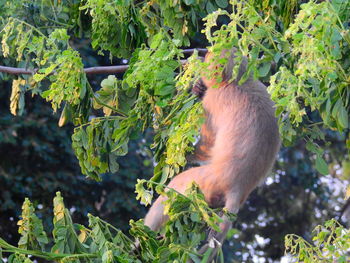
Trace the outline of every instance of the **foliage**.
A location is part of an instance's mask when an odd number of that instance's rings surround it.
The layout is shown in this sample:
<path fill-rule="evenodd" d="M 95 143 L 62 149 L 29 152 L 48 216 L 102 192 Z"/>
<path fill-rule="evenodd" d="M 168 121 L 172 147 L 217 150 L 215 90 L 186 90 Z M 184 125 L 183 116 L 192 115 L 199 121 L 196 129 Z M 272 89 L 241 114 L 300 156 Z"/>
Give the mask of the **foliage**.
<path fill-rule="evenodd" d="M 314 235 L 312 239 L 314 244 L 311 244 L 299 236 L 292 234 L 287 235 L 285 241 L 286 251 L 295 257 L 296 259 L 306 263 L 331 262 L 335 262 L 344 263 L 348 261 L 348 252 L 350 248 L 350 231 L 333 219 L 325 222 L 324 226 L 318 225 L 314 230 Z"/>
<path fill-rule="evenodd" d="M 92 19 L 91 23 L 92 27 L 91 37 L 92 41 L 91 43 L 93 48 L 99 48 L 101 55 L 104 50 L 110 51 L 112 56 L 125 57 L 130 57 L 130 51 L 136 47 L 139 47 L 145 40 L 146 36 L 144 26 L 140 20 L 141 17 L 137 15 L 139 11 L 133 1 L 105 1 L 87 0 L 80 8 L 80 10 L 86 10 L 91 15 Z"/>
<path fill-rule="evenodd" d="M 174 108 L 182 112 L 181 108 L 189 108 L 191 102 L 188 99 L 187 91 L 191 78 L 182 81 L 183 87 L 178 89 L 177 96 L 170 100 L 175 93 L 175 85 L 174 78 L 178 63 L 172 59 L 182 56 L 176 46 L 164 38 L 165 34 L 161 32 L 153 38 L 149 48 L 144 47 L 137 52 L 137 61 L 128 71 L 122 84 L 113 87 L 117 89 L 121 86 L 125 94 L 124 103 L 134 106 L 128 113 L 129 117 L 121 110 L 116 107 L 120 104 L 114 97 L 119 91 L 107 93 L 101 98 L 102 89 L 95 96 L 83 72 L 81 59 L 77 56 L 77 52 L 72 50 L 67 42 L 68 36 L 64 30 L 58 29 L 52 32 L 50 37 L 46 38 L 33 27 L 16 19 L 10 19 L 3 29 L 3 55 L 7 56 L 12 52 L 18 52 L 18 58 L 22 57 L 22 52 L 19 48 L 19 42 L 28 49 L 28 55 L 33 54 L 36 58 L 32 60 L 43 68 L 33 76 L 32 82 L 28 83 L 33 94 L 38 93 L 52 103 L 55 112 L 64 100 L 65 104 L 60 123 L 65 124 L 70 117 L 75 125 L 87 125 L 87 135 L 91 134 L 90 139 L 91 146 L 85 142 L 83 128 L 76 129 L 73 138 L 75 151 L 80 161 L 83 173 L 98 180 L 99 174 L 109 171 L 117 171 L 116 156 L 125 155 L 126 145 L 131 135 L 143 131 L 146 127 L 150 126 L 153 115 L 160 119 L 164 118 L 167 122 L 156 124 L 161 128 L 172 121 L 175 126 L 179 126 L 180 119 L 175 114 Z M 111 123 L 116 118 L 110 117 L 110 111 L 98 121 L 87 122 L 88 115 L 91 105 L 90 98 L 94 97 L 95 108 L 102 106 L 105 113 L 107 108 L 120 115 L 121 120 Z M 200 118 L 196 117 L 191 124 L 192 128 L 189 134 L 181 137 L 180 144 L 187 145 L 196 133 L 191 132 L 199 127 Z M 51 84 L 47 90 L 41 91 L 37 86 L 45 77 L 49 77 Z M 110 137 L 100 136 L 101 127 L 105 133 L 106 127 L 112 128 Z M 176 155 L 183 156 L 190 147 L 185 147 Z M 23 37 L 21 33 L 24 26 L 29 33 Z M 68 49 L 61 51 L 58 47 L 60 43 Z M 163 143 L 155 142 L 164 152 Z M 13 96 L 17 99 L 17 104 L 22 102 L 19 96 Z M 102 146 L 102 153 L 98 149 L 98 145 Z M 178 164 L 175 164 L 176 171 L 178 172 Z M 109 157 L 98 156 L 100 153 Z M 91 135 L 96 134 L 93 141 Z M 199 110 L 191 111 L 198 114 Z M 111 137 L 115 142 L 112 146 Z M 16 106 L 16 100 L 11 102 Z M 90 154 L 97 150 L 97 154 Z M 159 162 L 162 166 L 165 161 Z M 39 49 L 34 47 L 39 44 Z M 13 46 L 12 51 L 8 46 Z M 23 107 L 22 103 L 17 107 Z M 158 139 L 164 141 L 163 137 Z M 32 41 L 31 45 L 27 44 Z M 194 100 L 193 96 L 190 100 Z M 100 125 L 103 121 L 104 125 Z"/>
<path fill-rule="evenodd" d="M 272 92 L 272 98 L 277 101 L 277 111 L 284 115 L 289 113 L 288 121 L 285 125 L 289 123 L 298 127 L 304 117 L 306 118 L 305 106 L 312 111 L 318 111 L 323 121 L 323 125 L 329 128 L 335 129 L 341 132 L 348 128 L 349 92 L 349 80 L 347 76 L 349 71 L 349 52 L 350 36 L 348 31 L 343 25 L 346 21 L 342 22 L 338 14 L 330 3 L 325 2 L 318 4 L 309 3 L 301 6 L 301 10 L 293 23 L 285 33 L 284 37 L 290 44 L 292 55 L 298 58 L 290 68 L 284 67 L 271 79 L 270 91 Z M 313 139 L 320 134 L 317 126 L 313 127 L 305 126 L 305 133 Z M 283 126 L 291 133 L 296 129 L 290 129 L 290 126 Z M 297 98 L 302 98 L 298 103 Z M 288 106 L 286 101 L 289 101 Z"/>
<path fill-rule="evenodd" d="M 147 3 L 142 9 L 140 13 L 147 28 L 147 32 L 151 35 L 153 35 L 159 30 L 163 28 L 169 28 L 173 36 L 173 42 L 180 46 L 190 46 L 189 36 L 199 29 L 199 19 L 214 11 L 219 8 L 225 8 L 229 5 L 227 0 L 206 1 L 194 0 L 180 0 L 178 1 L 152 1 Z M 164 19 L 159 19 L 160 17 Z"/>
<path fill-rule="evenodd" d="M 199 24 L 198 19 L 205 17 L 206 13 L 211 13 L 219 7 L 224 8 L 228 6 L 227 0 L 213 1 L 201 1 L 197 0 L 183 1 L 122 1 L 103 1 L 89 0 L 80 7 L 80 10 L 87 10 L 92 18 L 92 29 L 91 36 L 93 48 L 99 48 L 100 51 L 106 50 L 111 52 L 111 55 L 121 57 L 129 57 L 132 51 L 146 41 L 148 37 L 152 38 L 161 30 L 168 29 L 173 36 L 173 41 L 177 46 L 190 45 L 189 35 L 193 34 L 198 28 Z"/>
<path fill-rule="evenodd" d="M 19 248 L 26 249 L 32 248 L 36 249 L 40 248 L 42 249 L 44 245 L 48 243 L 47 234 L 44 232 L 42 223 L 38 217 L 34 213 L 34 208 L 32 203 L 26 198 L 23 204 L 22 209 L 22 219 L 18 221 L 19 228 L 18 231 L 20 235 L 21 233 L 21 238 L 18 243 Z"/>
<path fill-rule="evenodd" d="M 22 115 L 24 110 L 24 94 L 26 81 L 24 79 L 18 78 L 17 80 L 13 80 L 12 85 L 12 90 L 10 100 L 10 107 L 11 113 L 14 115 L 18 115 L 16 114 Z M 24 90 L 23 88 L 24 86 Z"/>
<path fill-rule="evenodd" d="M 41 93 L 42 97 L 51 102 L 54 112 L 58 109 L 63 101 L 76 108 L 77 112 L 73 119 L 78 123 L 84 122 L 81 117 L 86 118 L 87 108 L 83 101 L 89 96 L 86 84 L 86 77 L 83 71 L 83 65 L 78 52 L 69 47 L 68 41 L 69 37 L 65 29 L 55 29 L 48 38 L 38 30 L 25 22 L 15 19 L 10 18 L 7 24 L 3 27 L 2 50 L 3 56 L 6 57 L 16 52 L 18 61 L 22 60 L 24 55 L 26 58 L 33 56 L 32 61 L 41 68 L 28 82 L 34 81 L 28 84 L 29 88 L 33 94 Z M 42 92 L 38 90 L 40 82 L 47 76 L 51 83 L 48 89 Z M 17 103 L 20 103 L 19 97 Z M 14 100 L 11 103 L 16 104 Z"/>
<path fill-rule="evenodd" d="M 245 55 L 248 59 L 248 69 L 239 82 L 243 82 L 252 77 L 270 83 L 269 91 L 276 104 L 276 113 L 279 119 L 280 132 L 286 145 L 290 145 L 300 138 L 305 139 L 307 149 L 313 153 L 317 170 L 324 174 L 329 172 L 328 166 L 323 158 L 327 129 L 332 129 L 348 137 L 349 113 L 349 21 L 347 1 L 311 2 L 301 5 L 295 1 L 262 1 L 231 1 L 231 6 L 224 10 L 215 11 L 218 6 L 224 8 L 229 4 L 225 1 L 110 1 L 84 1 L 82 5 L 68 1 L 72 8 L 69 12 L 63 9 L 63 1 L 52 2 L 44 0 L 34 1 L 33 7 L 41 15 L 45 7 L 52 7 L 54 19 L 44 26 L 43 19 L 32 21 L 25 14 L 23 19 L 11 14 L 30 1 L 7 3 L 8 9 L 0 11 L 4 16 L 1 20 L 2 56 L 14 58 L 36 73 L 30 78 L 19 78 L 14 82 L 11 99 L 11 112 L 18 114 L 24 113 L 24 92 L 38 94 L 50 102 L 55 112 L 63 108 L 59 124 L 63 125 L 72 120 L 75 127 L 72 139 L 74 149 L 83 173 L 90 178 L 101 180 L 101 174 L 118 171 L 117 158 L 126 154 L 131 141 L 150 128 L 155 132 L 153 143 L 155 168 L 153 177 L 147 182 L 140 180 L 136 186 L 137 198 L 146 204 L 150 203 L 154 188 L 163 195 L 162 184 L 179 172 L 186 163 L 186 153 L 191 151 L 203 118 L 202 107 L 188 91 L 204 66 L 195 55 L 188 60 L 188 64 L 182 68 L 180 59 L 184 57 L 179 46 L 188 46 L 190 37 L 201 24 L 200 18 L 205 17 L 203 31 L 211 45 L 210 50 L 218 55 L 222 49 L 236 47 L 237 62 Z M 72 44 L 80 31 L 84 30 L 83 19 L 92 21 L 91 31 L 84 32 L 91 40 L 92 47 L 98 49 L 100 54 L 109 50 L 111 59 L 115 56 L 131 57 L 130 66 L 121 81 L 110 76 L 101 83 L 102 88 L 95 92 L 84 72 L 82 56 Z M 195 258 L 196 254 L 188 251 L 188 246 L 175 244 L 173 240 L 161 249 L 161 245 L 155 241 L 155 233 L 151 233 L 139 223 L 134 223 L 132 232 L 138 233 L 145 251 L 141 256 L 146 260 L 171 258 L 185 260 L 190 256 Z M 54 237 L 59 253 L 85 253 L 87 248 L 81 244 L 66 210 L 60 207 L 55 210 Z M 123 250 L 109 239 L 104 240 L 91 237 L 93 248 L 92 257 L 107 261 L 114 257 L 120 260 L 124 252 L 133 255 L 127 242 L 123 244 L 130 250 Z M 170 233 L 182 233 L 181 237 L 173 234 L 176 238 L 187 237 L 191 249 L 200 243 L 197 235 L 186 236 L 181 219 L 171 228 L 164 227 Z M 189 216 L 198 232 L 204 222 L 215 228 L 208 214 L 199 221 L 197 215 Z M 195 215 L 206 203 L 194 193 L 192 201 L 197 203 Z M 67 255 L 55 257 L 48 252 L 36 254 L 51 259 L 61 259 Z M 169 207 L 169 216 L 176 207 L 169 190 L 169 201 L 173 206 Z M 20 255 L 14 255 L 13 260 L 29 260 Z M 13 252 L 28 253 L 6 245 Z M 226 19 L 228 23 L 218 27 L 221 19 Z M 238 74 L 238 63 L 233 72 L 233 78 Z M 224 64 L 225 60 L 217 56 L 216 60 Z M 294 21 L 292 15 L 301 9 Z M 81 258 L 75 254 L 71 260 Z M 72 14 L 68 19 L 63 14 Z"/>
<path fill-rule="evenodd" d="M 200 258 L 195 249 L 205 237 L 205 228 L 209 225 L 216 228 L 220 218 L 213 210 L 209 208 L 197 186 L 193 185 L 184 195 L 179 194 L 170 189 L 166 194 L 168 198 L 166 208 L 170 218 L 166 225 L 163 238 L 158 238 L 155 232 L 143 225 L 142 220 L 136 222 L 130 221 L 130 233 L 134 240 L 124 234 L 113 226 L 99 218 L 89 214 L 89 227 L 73 223 L 69 212 L 63 202 L 60 192 L 57 192 L 54 201 L 52 234 L 54 238 L 50 253 L 44 248 L 48 241 L 40 219 L 35 215 L 35 211 L 32 203 L 26 198 L 22 208 L 22 219 L 18 222 L 21 238 L 17 247 L 11 245 L 1 238 L 0 245 L 2 252 L 10 252 L 9 262 L 33 262 L 26 256 L 30 255 L 52 261 L 77 262 L 166 262 L 172 259 L 184 262 L 190 258 L 196 262 L 201 262 Z M 137 247 L 135 239 L 140 243 Z"/>
<path fill-rule="evenodd" d="M 121 142 L 119 146 L 111 140 L 111 131 L 119 127 L 119 122 L 118 118 L 109 118 L 107 119 L 93 119 L 86 128 L 82 127 L 76 128 L 72 137 L 72 145 L 80 164 L 83 173 L 96 180 L 100 180 L 99 174 L 105 173 L 109 171 L 112 172 L 116 172 L 119 167 L 115 160 L 116 156 L 124 156 L 127 152 L 127 141 Z M 118 151 L 114 150 L 118 147 Z"/>

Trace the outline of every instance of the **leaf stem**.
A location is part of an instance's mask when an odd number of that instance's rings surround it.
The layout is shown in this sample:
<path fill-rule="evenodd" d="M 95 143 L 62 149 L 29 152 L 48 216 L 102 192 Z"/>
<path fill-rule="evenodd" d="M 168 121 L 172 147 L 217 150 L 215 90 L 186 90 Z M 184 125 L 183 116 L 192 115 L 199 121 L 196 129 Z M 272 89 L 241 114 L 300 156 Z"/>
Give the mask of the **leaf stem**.
<path fill-rule="evenodd" d="M 124 238 L 125 238 L 131 243 L 135 242 L 133 241 L 127 236 L 119 229 L 115 227 L 109 223 L 101 219 L 99 219 L 99 220 L 111 228 L 117 232 L 122 234 Z"/>
<path fill-rule="evenodd" d="M 99 99 L 95 94 L 92 88 L 90 83 L 87 80 L 87 85 L 91 92 L 93 97 L 96 101 L 99 104 L 110 109 L 123 117 L 127 118 L 128 116 L 127 114 L 122 111 L 107 104 L 106 104 Z"/>
<path fill-rule="evenodd" d="M 48 37 L 35 27 L 32 25 L 22 20 L 16 18 L 12 18 L 12 19 L 17 21 L 18 22 L 23 24 L 29 27 L 36 32 L 46 39 L 48 39 Z"/>
<path fill-rule="evenodd" d="M 147 183 L 154 184 L 159 186 L 163 186 L 163 187 L 172 191 L 185 198 L 191 201 L 193 201 L 185 195 L 179 192 L 173 188 L 170 187 L 161 183 L 156 182 L 152 181 L 147 181 Z"/>
<path fill-rule="evenodd" d="M 270 31 L 268 30 L 266 30 L 267 33 L 272 45 L 273 45 L 275 50 L 278 51 L 278 49 L 274 41 Z M 254 12 L 259 18 L 262 23 L 266 26 L 267 26 L 264 20 L 263 19 L 258 13 L 254 7 L 249 4 L 248 3 L 249 8 L 250 6 L 251 8 Z"/>
<path fill-rule="evenodd" d="M 0 239 L 0 247 L 4 248 L 4 252 L 14 253 L 18 253 L 27 255 L 31 255 L 37 257 L 50 260 L 56 260 L 66 258 L 96 258 L 99 256 L 98 255 L 94 253 L 72 254 L 59 253 L 43 252 L 32 250 L 28 250 L 19 248 L 12 245 L 11 245 L 1 238 Z"/>
<path fill-rule="evenodd" d="M 188 98 L 189 99 L 184 100 L 182 104 L 177 105 L 177 107 L 171 111 L 168 115 L 162 122 L 162 124 L 164 124 L 169 121 L 169 119 L 173 118 L 173 117 L 180 107 L 192 100 L 194 100 L 196 96 L 194 95 Z"/>
<path fill-rule="evenodd" d="M 122 116 L 105 116 L 101 117 L 96 117 L 92 119 L 88 122 L 80 125 L 74 128 L 74 130 L 80 128 L 84 127 L 85 126 L 93 124 L 93 122 L 100 121 L 108 120 L 109 119 L 111 120 L 123 118 Z"/>

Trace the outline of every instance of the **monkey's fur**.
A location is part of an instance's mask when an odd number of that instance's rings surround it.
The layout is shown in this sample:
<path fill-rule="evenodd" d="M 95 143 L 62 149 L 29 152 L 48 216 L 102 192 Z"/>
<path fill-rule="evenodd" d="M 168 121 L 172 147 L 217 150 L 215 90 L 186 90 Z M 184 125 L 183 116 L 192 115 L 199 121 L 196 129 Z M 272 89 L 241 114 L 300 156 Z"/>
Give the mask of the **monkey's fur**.
<path fill-rule="evenodd" d="M 206 114 L 206 121 L 201 130 L 201 139 L 196 148 L 196 158 L 201 161 L 206 161 L 205 165 L 189 169 L 181 173 L 172 179 L 168 186 L 183 194 L 192 181 L 196 181 L 210 206 L 214 208 L 219 207 L 225 207 L 229 212 L 236 213 L 252 191 L 265 177 L 273 164 L 280 145 L 278 128 L 274 110 L 274 105 L 264 85 L 251 77 L 243 85 L 238 85 L 238 82 L 246 70 L 247 61 L 244 57 L 239 68 L 238 77 L 232 81 L 232 70 L 234 66 L 235 50 L 228 51 L 224 50 L 221 56 L 230 56 L 222 74 L 222 83 L 217 83 L 216 77 L 208 78 L 202 75 L 202 81 L 207 90 L 200 88 L 200 92 L 205 93 L 203 97 L 203 104 Z M 145 219 L 145 224 L 154 230 L 158 230 L 167 219 L 163 212 L 163 202 L 166 197 L 160 196 L 151 207 Z M 222 232 L 214 234 L 215 239 L 222 243 L 232 223 L 225 217 L 220 226 Z M 210 63 L 207 71 L 212 71 L 219 66 L 213 62 L 213 54 L 208 53 L 204 61 Z M 210 258 L 215 257 L 215 250 Z M 200 252 L 204 252 L 204 247 Z"/>

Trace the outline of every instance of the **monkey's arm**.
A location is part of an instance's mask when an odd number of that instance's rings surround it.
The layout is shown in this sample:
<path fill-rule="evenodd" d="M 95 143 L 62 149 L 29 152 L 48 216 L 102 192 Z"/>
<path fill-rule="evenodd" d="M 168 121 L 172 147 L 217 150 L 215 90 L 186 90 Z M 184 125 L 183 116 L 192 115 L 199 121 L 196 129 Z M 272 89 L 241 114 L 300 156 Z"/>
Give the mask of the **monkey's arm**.
<path fill-rule="evenodd" d="M 211 126 L 210 122 L 210 118 L 207 113 L 206 120 L 206 121 L 202 126 L 200 134 L 200 139 L 198 143 L 196 144 L 194 153 L 189 156 L 188 156 L 187 160 L 192 163 L 195 162 L 203 163 L 208 162 L 211 156 L 211 150 L 213 146 L 215 139 L 215 134 Z"/>
<path fill-rule="evenodd" d="M 210 158 L 210 151 L 214 143 L 215 137 L 214 131 L 213 130 L 211 126 L 211 123 L 209 114 L 206 114 L 206 121 L 202 126 L 201 128 L 200 139 L 195 148 L 195 152 L 187 157 L 187 161 L 191 163 L 198 163 L 207 162 Z M 206 92 L 207 88 L 204 84 L 201 78 L 193 85 L 192 89 L 192 93 L 198 96 L 199 100 L 203 98 Z"/>

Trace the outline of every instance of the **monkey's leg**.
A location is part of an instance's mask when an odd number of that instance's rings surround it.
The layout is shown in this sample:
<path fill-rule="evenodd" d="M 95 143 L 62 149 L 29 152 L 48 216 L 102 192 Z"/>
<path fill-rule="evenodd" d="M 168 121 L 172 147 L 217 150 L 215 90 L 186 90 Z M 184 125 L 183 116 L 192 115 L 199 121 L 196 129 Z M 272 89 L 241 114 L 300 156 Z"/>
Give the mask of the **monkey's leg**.
<path fill-rule="evenodd" d="M 144 223 L 153 230 L 155 231 L 159 230 L 162 225 L 168 220 L 168 216 L 164 214 L 164 207 L 163 203 L 167 198 L 161 195 L 153 204 L 150 209 L 145 218 Z M 202 167 L 195 167 L 197 168 L 192 168 L 183 172 L 176 176 L 172 179 L 168 186 L 183 194 L 187 188 L 193 181 L 197 182 L 198 175 L 203 171 Z"/>
<path fill-rule="evenodd" d="M 168 216 L 164 214 L 164 206 L 162 202 L 166 200 L 164 196 L 159 196 L 155 202 L 153 203 L 144 220 L 144 224 L 154 231 L 155 231 L 159 230 L 162 225 L 166 220 L 167 222 Z"/>

